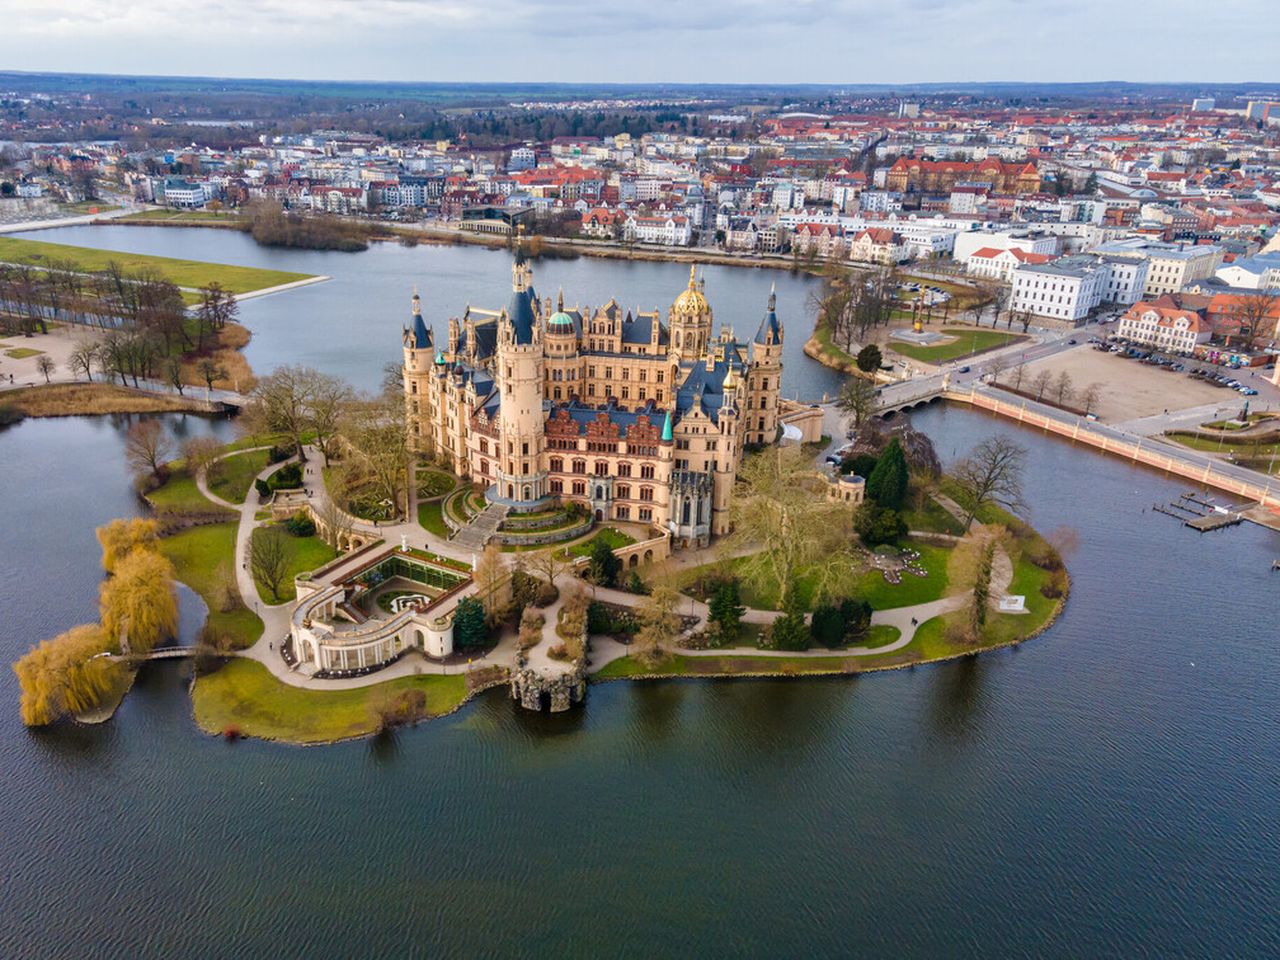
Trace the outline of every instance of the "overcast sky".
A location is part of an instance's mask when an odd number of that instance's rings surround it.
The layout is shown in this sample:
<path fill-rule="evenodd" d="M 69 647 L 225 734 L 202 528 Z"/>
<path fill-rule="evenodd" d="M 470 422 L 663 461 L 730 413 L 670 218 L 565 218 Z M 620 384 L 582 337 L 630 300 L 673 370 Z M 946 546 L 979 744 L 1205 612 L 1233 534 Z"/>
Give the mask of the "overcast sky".
<path fill-rule="evenodd" d="M 170 0 L 0 0 L 0 69 L 108 73 L 420 81 L 913 82 L 1011 80 L 1280 81 L 1280 0 L 1242 0 L 1208 5 L 1201 0 L 641 0 L 210 0 L 196 4 Z"/>

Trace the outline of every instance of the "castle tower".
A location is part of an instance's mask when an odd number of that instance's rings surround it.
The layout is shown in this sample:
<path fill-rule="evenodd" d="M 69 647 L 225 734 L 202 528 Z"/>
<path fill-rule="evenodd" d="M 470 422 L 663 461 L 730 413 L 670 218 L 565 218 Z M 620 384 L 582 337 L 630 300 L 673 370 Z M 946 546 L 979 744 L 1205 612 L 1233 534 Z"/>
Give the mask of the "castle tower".
<path fill-rule="evenodd" d="M 546 398 L 554 403 L 569 400 L 572 396 L 581 394 L 581 386 L 578 377 L 579 359 L 577 327 L 573 317 L 564 310 L 563 291 L 557 298 L 557 310 L 548 317 L 545 333 L 546 354 Z"/>
<path fill-rule="evenodd" d="M 498 321 L 496 380 L 500 392 L 498 458 L 495 487 L 490 489 L 490 498 L 507 504 L 515 511 L 532 510 L 547 496 L 547 472 L 542 469 L 545 416 L 543 406 L 544 360 L 541 328 L 537 314 L 540 308 L 533 290 L 531 272 L 519 248 L 512 268 L 513 284 L 510 302 Z"/>
<path fill-rule="evenodd" d="M 433 456 L 434 446 L 431 429 L 432 417 L 431 375 L 434 358 L 434 343 L 432 334 L 422 315 L 421 299 L 415 287 L 411 300 L 412 310 L 410 323 L 403 331 L 403 378 L 410 449 L 419 453 Z"/>
<path fill-rule="evenodd" d="M 704 355 L 712 326 L 712 312 L 703 292 L 702 285 L 696 278 L 696 265 L 691 265 L 688 287 L 676 298 L 668 316 L 668 327 L 670 332 L 671 358 L 675 367 L 684 361 L 696 361 Z M 677 380 L 673 374 L 673 384 Z"/>
<path fill-rule="evenodd" d="M 783 327 L 776 314 L 776 290 L 771 288 L 767 310 L 751 345 L 752 360 L 747 383 L 747 404 L 741 415 L 745 418 L 745 442 L 754 445 L 773 443 L 777 431 L 782 368 Z"/>

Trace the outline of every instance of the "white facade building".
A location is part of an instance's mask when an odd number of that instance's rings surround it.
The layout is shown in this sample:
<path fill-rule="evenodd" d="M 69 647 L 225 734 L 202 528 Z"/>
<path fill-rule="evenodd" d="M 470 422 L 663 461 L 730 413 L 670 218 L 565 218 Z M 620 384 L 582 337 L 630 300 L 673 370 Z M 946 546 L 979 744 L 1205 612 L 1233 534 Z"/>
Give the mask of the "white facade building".
<path fill-rule="evenodd" d="M 1029 312 L 1034 315 L 1074 323 L 1084 319 L 1101 301 L 1108 272 L 1107 264 L 1099 258 L 1084 256 L 1063 257 L 1051 263 L 1019 266 L 1012 274 L 1013 282 L 1010 309 L 1015 313 Z"/>
<path fill-rule="evenodd" d="M 1133 305 L 1122 317 L 1117 327 L 1117 336 L 1164 351 L 1180 354 L 1193 354 L 1197 344 L 1208 342 L 1211 334 L 1208 323 L 1195 311 L 1157 307 L 1150 303 Z"/>

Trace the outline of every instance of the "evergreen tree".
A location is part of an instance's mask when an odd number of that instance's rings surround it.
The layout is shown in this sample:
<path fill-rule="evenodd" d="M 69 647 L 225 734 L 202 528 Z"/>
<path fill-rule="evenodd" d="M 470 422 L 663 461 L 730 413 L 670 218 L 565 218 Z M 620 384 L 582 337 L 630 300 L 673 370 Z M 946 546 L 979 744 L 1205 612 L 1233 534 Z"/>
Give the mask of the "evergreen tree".
<path fill-rule="evenodd" d="M 856 364 L 859 370 L 865 373 L 869 373 L 879 369 L 883 361 L 882 353 L 878 345 L 872 343 L 863 347 L 856 356 Z"/>
<path fill-rule="evenodd" d="M 739 586 L 737 580 L 726 580 L 717 587 L 709 605 L 709 619 L 716 625 L 720 635 L 724 640 L 731 642 L 738 640 L 741 621 L 746 609 L 740 602 Z"/>
<path fill-rule="evenodd" d="M 601 586 L 611 587 L 615 585 L 617 577 L 622 568 L 622 561 L 614 554 L 613 550 L 600 536 L 594 540 L 587 568 L 587 578 L 592 582 Z"/>
<path fill-rule="evenodd" d="M 907 492 L 909 479 L 907 464 L 898 440 L 895 436 L 889 443 L 879 457 L 875 466 L 867 480 L 866 489 L 866 496 L 882 508 L 900 510 Z"/>
<path fill-rule="evenodd" d="M 821 603 L 814 609 L 810 626 L 810 634 L 815 643 L 830 648 L 841 646 L 844 639 L 845 631 L 840 607 L 833 602 Z"/>
<path fill-rule="evenodd" d="M 460 649 L 481 647 L 486 644 L 489 632 L 485 622 L 485 614 L 483 605 L 473 597 L 464 597 L 459 602 L 454 613 L 454 636 L 455 646 Z"/>
<path fill-rule="evenodd" d="M 777 649 L 798 651 L 807 649 L 811 643 L 809 629 L 805 622 L 804 613 L 795 584 L 787 592 L 787 597 L 784 603 L 784 615 L 773 622 L 772 636 L 774 645 Z"/>
<path fill-rule="evenodd" d="M 865 639 L 870 627 L 872 609 L 869 603 L 864 600 L 845 598 L 839 602 L 840 619 L 846 643 L 856 643 Z"/>

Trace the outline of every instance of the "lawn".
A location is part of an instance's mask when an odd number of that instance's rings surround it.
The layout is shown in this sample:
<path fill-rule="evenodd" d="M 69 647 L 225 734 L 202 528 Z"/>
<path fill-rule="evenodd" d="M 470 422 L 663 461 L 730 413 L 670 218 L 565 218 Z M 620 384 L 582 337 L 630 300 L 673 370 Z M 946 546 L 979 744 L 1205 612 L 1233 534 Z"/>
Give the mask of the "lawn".
<path fill-rule="evenodd" d="M 42 354 L 44 351 L 32 348 L 22 347 L 9 349 L 5 351 L 5 355 L 13 359 L 20 360 L 36 356 Z"/>
<path fill-rule="evenodd" d="M 628 534 L 613 527 L 606 526 L 600 529 L 595 535 L 568 548 L 566 552 L 575 557 L 588 556 L 592 551 L 597 540 L 604 542 L 611 549 L 616 549 L 633 544 L 637 541 Z"/>
<path fill-rule="evenodd" d="M 889 347 L 895 352 L 922 362 L 938 364 L 994 348 L 1023 341 L 1027 337 L 1005 331 L 986 330 L 972 330 L 963 328 L 944 327 L 941 332 L 956 337 L 951 342 L 930 346 L 921 346 L 894 340 L 890 341 Z"/>
<path fill-rule="evenodd" d="M 454 487 L 456 482 L 452 475 L 439 470 L 427 468 L 421 468 L 416 472 L 417 494 L 420 499 L 437 498 L 449 493 Z"/>
<path fill-rule="evenodd" d="M 279 597 L 272 597 L 270 589 L 255 572 L 255 584 L 259 595 L 265 603 L 276 604 L 296 599 L 296 590 L 294 579 L 298 574 L 315 570 L 337 557 L 337 552 L 327 543 L 319 537 L 314 535 L 307 537 L 288 537 L 287 541 L 292 549 L 281 586 L 281 593 Z M 256 539 L 265 535 L 266 527 L 259 527 L 254 529 L 252 536 Z"/>
<path fill-rule="evenodd" d="M 307 274 L 103 250 L 8 237 L 0 237 L 0 261 L 38 265 L 45 265 L 51 260 L 70 262 L 78 269 L 87 272 L 102 271 L 113 261 L 128 271 L 150 270 L 181 287 L 198 288 L 216 281 L 232 293 L 243 293 L 309 278 Z"/>
<path fill-rule="evenodd" d="M 220 734 L 234 729 L 242 735 L 300 743 L 323 743 L 371 734 L 378 728 L 370 706 L 381 698 L 412 688 L 425 691 L 429 715 L 437 716 L 454 710 L 466 697 L 466 678 L 461 675 L 423 675 L 399 678 L 363 688 L 318 691 L 292 687 L 277 681 L 263 665 L 247 659 L 232 659 L 215 672 L 200 677 L 194 685 L 192 697 L 197 724 L 207 733 Z"/>
<path fill-rule="evenodd" d="M 962 522 L 957 519 L 931 497 L 926 494 L 922 497 L 921 507 L 904 510 L 902 514 L 908 525 L 908 530 L 941 533 L 958 536 L 963 534 Z"/>
<path fill-rule="evenodd" d="M 868 570 L 861 575 L 852 591 L 854 597 L 865 600 L 876 610 L 887 609 L 932 601 L 944 597 L 947 581 L 946 567 L 949 554 L 949 549 L 911 541 L 909 546 L 921 553 L 921 561 L 930 575 L 924 579 L 905 573 L 900 584 L 888 584 L 878 570 Z M 744 582 L 740 584 L 741 602 L 747 607 L 764 610 L 778 610 L 780 602 L 780 591 L 775 583 L 760 589 Z M 802 575 L 795 584 L 804 610 L 812 611 L 814 603 L 815 577 Z M 681 590 L 700 577 L 712 573 L 720 564 L 708 564 L 689 571 L 681 577 Z M 732 575 L 738 575 L 744 558 L 733 558 L 723 568 Z"/>
<path fill-rule="evenodd" d="M 269 450 L 263 449 L 236 453 L 228 456 L 212 465 L 208 471 L 208 485 L 211 492 L 229 502 L 243 503 L 253 485 L 255 477 L 266 468 L 269 458 Z"/>
<path fill-rule="evenodd" d="M 1185 447 L 1204 452 L 1232 452 L 1238 455 L 1254 455 L 1263 456 L 1280 454 L 1280 443 L 1268 443 L 1254 444 L 1252 440 L 1235 438 L 1225 435 L 1220 438 L 1204 437 L 1178 432 L 1168 432 L 1165 437 Z"/>
<path fill-rule="evenodd" d="M 233 516 L 228 509 L 211 501 L 200 492 L 193 477 L 188 474 L 180 461 L 173 461 L 169 466 L 169 475 L 164 485 L 145 495 L 148 501 L 157 512 L 166 513 L 222 513 Z"/>
<path fill-rule="evenodd" d="M 139 211 L 117 218 L 117 222 L 141 221 L 180 222 L 214 222 L 235 223 L 241 220 L 240 216 L 236 213 L 217 212 L 204 210 L 174 210 L 162 209 Z"/>
<path fill-rule="evenodd" d="M 209 609 L 207 623 L 212 630 L 230 637 L 235 648 L 244 648 L 253 644 L 262 634 L 263 622 L 245 606 L 236 591 L 234 609 L 227 611 L 219 610 L 219 578 L 224 575 L 230 576 L 234 592 L 234 556 L 237 524 L 233 523 L 220 523 L 189 528 L 159 541 L 160 550 L 173 563 L 177 578 L 201 595 Z"/>
<path fill-rule="evenodd" d="M 418 508 L 418 521 L 419 525 L 434 535 L 447 540 L 451 532 L 443 519 L 440 499 L 432 501 L 419 503 Z"/>

